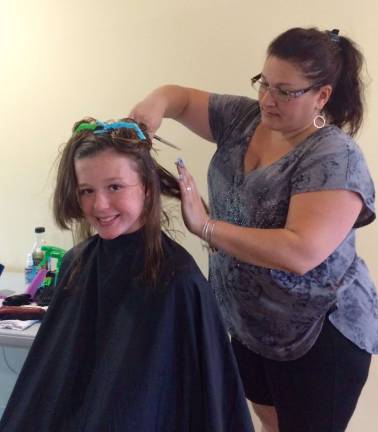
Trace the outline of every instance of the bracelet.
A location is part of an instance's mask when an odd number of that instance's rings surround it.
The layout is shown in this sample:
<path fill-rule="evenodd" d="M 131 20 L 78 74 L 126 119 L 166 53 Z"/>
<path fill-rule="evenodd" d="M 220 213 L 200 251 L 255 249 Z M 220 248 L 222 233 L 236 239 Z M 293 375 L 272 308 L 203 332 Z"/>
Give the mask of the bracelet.
<path fill-rule="evenodd" d="M 201 237 L 202 239 L 206 241 L 207 237 L 207 233 L 209 226 L 209 224 L 211 220 L 209 217 L 205 222 L 202 228 Z"/>
<path fill-rule="evenodd" d="M 215 226 L 217 221 L 212 219 L 208 218 L 205 222 L 202 229 L 202 236 L 201 236 L 204 241 L 208 243 L 211 248 L 211 246 L 212 239 L 214 232 Z"/>
<path fill-rule="evenodd" d="M 208 243 L 212 248 L 212 239 L 214 231 L 214 229 L 216 224 L 216 220 L 213 220 L 212 223 L 209 233 L 208 239 Z"/>

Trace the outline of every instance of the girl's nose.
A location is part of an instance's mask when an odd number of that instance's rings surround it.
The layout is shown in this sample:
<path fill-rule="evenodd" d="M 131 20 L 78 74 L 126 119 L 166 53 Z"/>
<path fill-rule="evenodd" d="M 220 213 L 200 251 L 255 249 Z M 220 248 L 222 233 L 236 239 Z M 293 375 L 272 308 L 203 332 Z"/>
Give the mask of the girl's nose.
<path fill-rule="evenodd" d="M 93 204 L 94 209 L 98 210 L 105 209 L 109 208 L 109 200 L 105 193 L 97 192 L 95 195 L 95 196 Z"/>

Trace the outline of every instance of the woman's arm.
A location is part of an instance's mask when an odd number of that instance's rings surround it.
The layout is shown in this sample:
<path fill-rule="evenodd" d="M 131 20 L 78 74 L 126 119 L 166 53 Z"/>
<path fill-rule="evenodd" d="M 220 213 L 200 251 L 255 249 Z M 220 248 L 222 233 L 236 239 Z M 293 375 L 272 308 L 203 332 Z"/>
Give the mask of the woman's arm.
<path fill-rule="evenodd" d="M 240 227 L 220 221 L 216 223 L 212 237 L 212 245 L 243 261 L 256 265 L 293 272 L 302 275 L 315 267 L 325 260 L 339 245 L 346 237 L 352 228 L 362 208 L 361 198 L 356 193 L 343 190 L 335 190 L 297 194 L 291 199 L 287 221 L 284 229 L 269 229 L 247 228 Z"/>
<path fill-rule="evenodd" d="M 209 93 L 194 89 L 173 85 L 167 85 L 158 88 L 148 95 L 132 109 L 130 116 L 137 121 L 146 124 L 149 132 L 153 135 L 160 126 L 163 118 L 171 118 L 176 120 L 201 137 L 210 141 L 213 141 L 209 123 L 208 107 L 209 99 Z"/>
<path fill-rule="evenodd" d="M 362 208 L 362 200 L 358 194 L 350 191 L 342 190 L 329 190 L 317 192 L 309 192 L 294 195 L 291 199 L 285 228 L 279 229 L 265 229 L 242 227 L 221 221 L 211 222 L 208 233 L 212 231 L 211 240 L 211 245 L 244 262 L 264 267 L 293 272 L 302 275 L 315 267 L 325 260 L 338 246 L 346 237 L 352 228 Z M 194 180 L 185 167 L 177 165 L 181 179 L 180 184 L 182 195 L 182 207 L 185 223 L 189 231 L 202 238 L 204 237 L 203 228 L 208 217 L 202 205 Z"/>

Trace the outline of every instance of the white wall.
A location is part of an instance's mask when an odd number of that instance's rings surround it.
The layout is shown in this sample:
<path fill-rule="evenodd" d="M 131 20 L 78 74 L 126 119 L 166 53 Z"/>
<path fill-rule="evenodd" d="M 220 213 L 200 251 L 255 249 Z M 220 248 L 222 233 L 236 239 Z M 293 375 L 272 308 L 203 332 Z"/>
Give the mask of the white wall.
<path fill-rule="evenodd" d="M 368 160 L 374 179 L 378 179 L 378 150 L 374 120 L 378 114 L 378 89 L 377 84 L 378 64 L 375 39 L 377 28 L 378 7 L 376 1 L 360 1 L 357 5 L 346 0 L 320 0 L 316 2 L 297 0 L 255 2 L 248 0 L 128 0 L 65 0 L 0 0 L 0 117 L 1 121 L 0 198 L 0 260 L 11 270 L 22 270 L 26 253 L 33 243 L 33 227 L 45 224 L 48 243 L 64 247 L 72 245 L 70 235 L 59 232 L 53 225 L 50 208 L 50 198 L 54 180 L 53 164 L 60 144 L 68 139 L 73 122 L 87 115 L 105 119 L 123 117 L 135 103 L 154 87 L 164 83 L 177 83 L 219 92 L 252 95 L 248 78 L 261 70 L 266 46 L 275 35 L 292 26 L 317 26 L 323 29 L 340 28 L 342 33 L 352 37 L 360 44 L 366 56 L 370 78 L 368 94 L 368 114 L 359 141 Z M 212 145 L 199 139 L 172 122 L 166 121 L 160 131 L 161 135 L 181 146 L 183 151 L 178 152 L 160 145 L 159 159 L 169 170 L 175 171 L 174 161 L 178 155 L 182 156 L 198 180 L 202 191 L 206 196 L 206 168 L 214 149 Z M 378 280 L 378 268 L 374 250 L 378 242 L 378 225 L 374 224 L 360 231 L 359 240 L 361 254 L 367 261 L 376 280 Z M 203 270 L 207 272 L 207 258 L 198 240 L 187 234 L 181 240 L 194 255 Z"/>

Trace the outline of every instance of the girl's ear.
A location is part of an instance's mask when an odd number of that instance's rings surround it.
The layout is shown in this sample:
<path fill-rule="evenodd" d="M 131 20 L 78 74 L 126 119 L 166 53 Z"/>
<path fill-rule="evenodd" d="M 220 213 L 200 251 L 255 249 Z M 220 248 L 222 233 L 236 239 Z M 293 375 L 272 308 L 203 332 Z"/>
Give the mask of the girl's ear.
<path fill-rule="evenodd" d="M 144 209 L 144 213 L 148 212 L 150 210 L 151 204 L 151 199 L 152 197 L 151 192 L 151 188 L 146 185 L 144 187 L 145 192 Z"/>
<path fill-rule="evenodd" d="M 145 193 L 146 197 L 149 197 L 150 195 L 150 190 L 146 184 L 145 187 Z"/>

